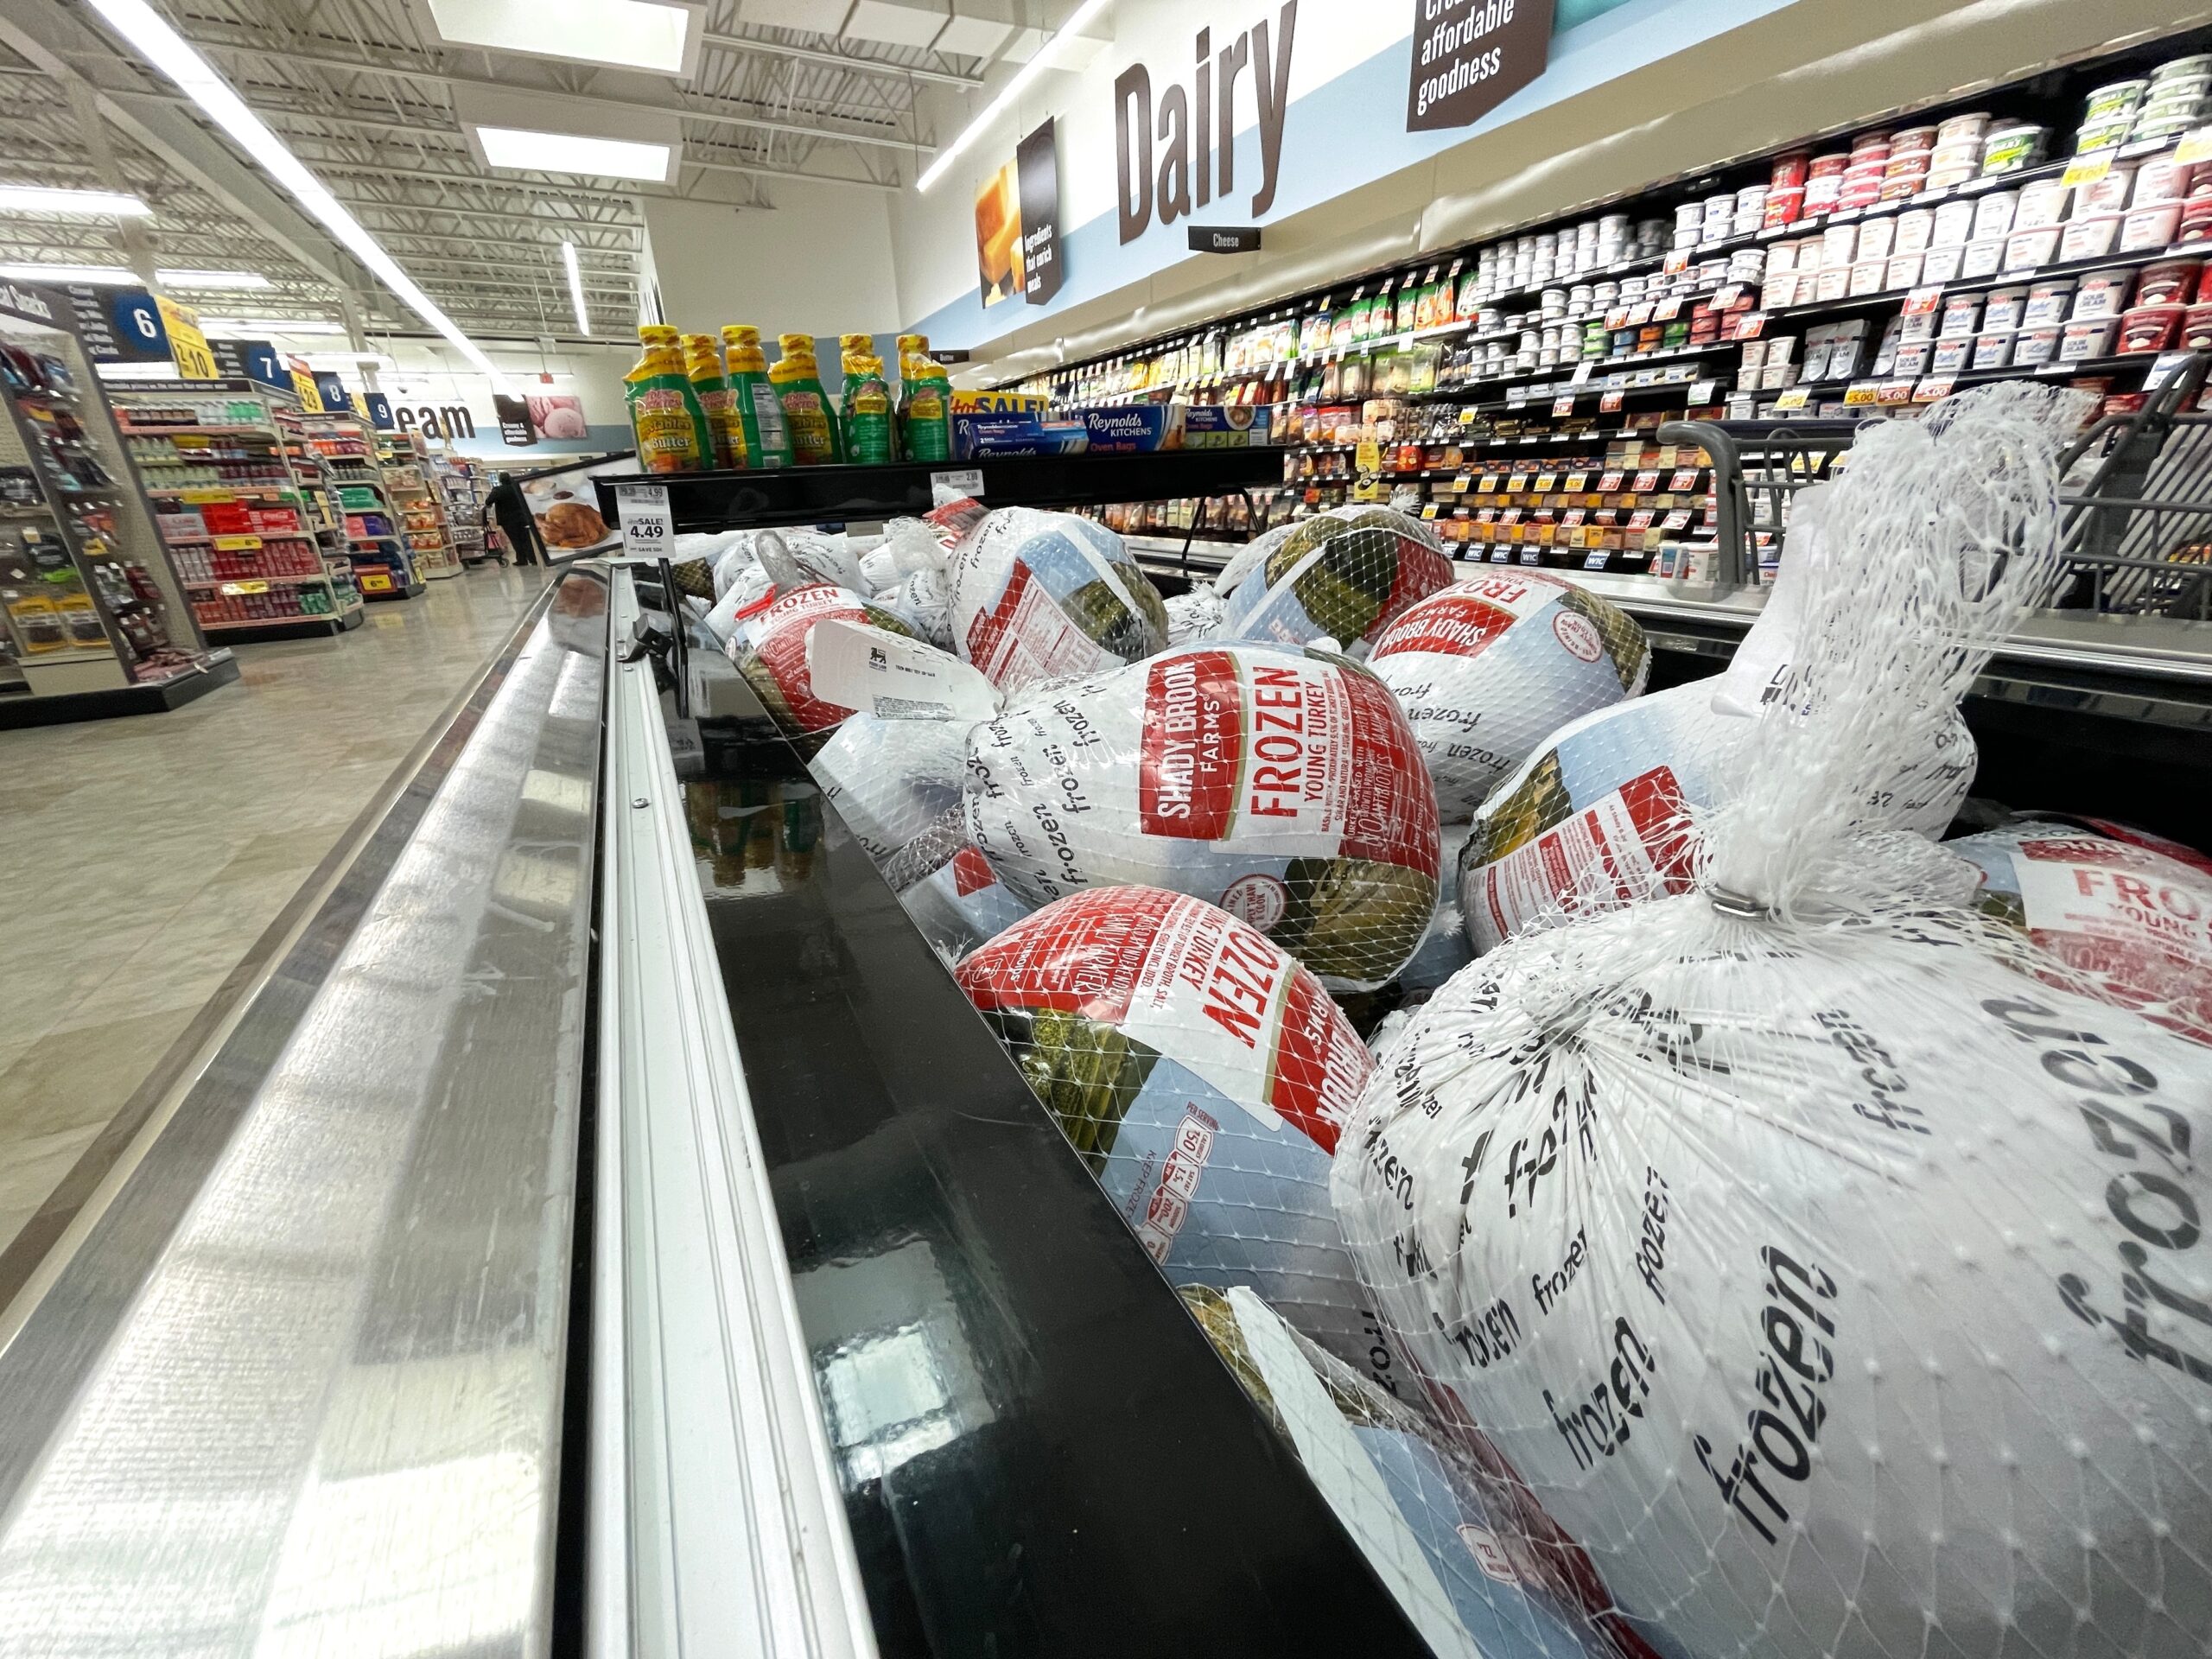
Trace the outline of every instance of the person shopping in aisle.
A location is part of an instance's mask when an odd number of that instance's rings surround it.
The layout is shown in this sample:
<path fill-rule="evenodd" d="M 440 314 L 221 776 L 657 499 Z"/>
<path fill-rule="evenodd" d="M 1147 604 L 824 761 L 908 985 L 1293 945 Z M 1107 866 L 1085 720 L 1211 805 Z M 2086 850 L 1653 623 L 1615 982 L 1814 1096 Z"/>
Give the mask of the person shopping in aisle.
<path fill-rule="evenodd" d="M 549 563 L 537 529 L 535 518 L 512 473 L 501 473 L 498 484 L 487 495 L 482 513 L 487 521 L 494 518 L 517 567 Z"/>

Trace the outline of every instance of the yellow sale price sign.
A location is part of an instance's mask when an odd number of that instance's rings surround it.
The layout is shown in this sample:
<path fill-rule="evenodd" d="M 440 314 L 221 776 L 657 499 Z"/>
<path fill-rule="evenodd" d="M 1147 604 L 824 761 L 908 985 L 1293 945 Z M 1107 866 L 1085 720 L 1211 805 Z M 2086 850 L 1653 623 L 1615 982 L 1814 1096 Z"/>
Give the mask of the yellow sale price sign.
<path fill-rule="evenodd" d="M 181 378 L 189 380 L 211 380 L 219 378 L 217 365 L 200 325 L 197 310 L 158 294 L 154 296 L 170 343 L 172 359 Z"/>

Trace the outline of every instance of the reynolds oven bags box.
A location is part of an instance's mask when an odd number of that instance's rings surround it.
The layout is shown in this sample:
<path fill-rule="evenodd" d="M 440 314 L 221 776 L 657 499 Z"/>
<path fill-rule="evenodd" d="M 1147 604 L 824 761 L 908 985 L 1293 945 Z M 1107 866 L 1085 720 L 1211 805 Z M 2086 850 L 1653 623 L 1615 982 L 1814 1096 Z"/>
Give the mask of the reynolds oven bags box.
<path fill-rule="evenodd" d="M 960 460 L 1002 456 L 1082 454 L 1089 448 L 1090 434 L 1083 421 L 1047 418 L 1041 410 L 1008 413 L 956 412 L 952 416 L 954 454 Z"/>
<path fill-rule="evenodd" d="M 1193 406 L 1184 410 L 1182 423 L 1182 447 L 1188 448 L 1243 447 L 1265 442 L 1269 424 L 1262 410 L 1252 406 Z"/>
<path fill-rule="evenodd" d="M 1090 453 L 1150 453 L 1182 447 L 1185 405 L 1151 404 L 1109 406 L 1082 410 L 1081 418 L 1089 431 Z"/>

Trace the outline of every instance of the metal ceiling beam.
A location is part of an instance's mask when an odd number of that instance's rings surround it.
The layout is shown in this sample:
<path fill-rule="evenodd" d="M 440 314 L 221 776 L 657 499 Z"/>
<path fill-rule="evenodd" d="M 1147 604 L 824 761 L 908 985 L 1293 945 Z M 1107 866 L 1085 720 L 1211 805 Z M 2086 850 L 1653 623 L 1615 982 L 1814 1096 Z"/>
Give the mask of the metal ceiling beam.
<path fill-rule="evenodd" d="M 934 68 L 912 67 L 870 59 L 859 58 L 823 49 L 786 45 L 737 35 L 709 32 L 700 35 L 702 47 L 734 52 L 774 56 L 825 65 L 859 73 L 899 80 L 921 81 L 953 86 L 965 90 L 981 89 L 984 79 Z"/>
<path fill-rule="evenodd" d="M 934 155 L 936 147 L 893 134 L 855 132 L 780 121 L 702 105 L 696 100 L 671 99 L 665 103 L 644 103 L 601 95 L 524 86 L 491 79 L 458 75 L 452 73 L 195 37 L 194 43 L 211 51 L 232 51 L 281 63 L 354 74 L 390 78 L 443 86 L 511 93 L 525 91 L 548 99 L 618 111 L 664 115 L 818 141 L 837 142 Z M 249 87 L 238 88 L 252 103 Z"/>
<path fill-rule="evenodd" d="M 642 222 L 635 219 L 575 219 L 460 206 L 384 200 L 359 195 L 342 198 L 349 209 L 358 214 L 365 211 L 416 213 L 434 217 L 454 217 L 493 223 L 508 223 L 548 229 L 589 229 L 611 232 L 643 231 Z"/>
<path fill-rule="evenodd" d="M 702 159 L 696 146 L 687 144 L 679 158 L 680 166 L 708 172 L 789 179 L 808 182 L 849 186 L 896 193 L 904 188 L 897 177 L 885 181 L 811 173 L 797 169 Z"/>
<path fill-rule="evenodd" d="M 302 156 L 302 162 L 327 181 L 332 178 L 399 181 L 436 184 L 492 192 L 512 191 L 588 207 L 604 206 L 609 193 L 594 194 L 579 187 L 549 185 L 483 176 L 391 167 L 377 163 L 345 162 Z"/>
<path fill-rule="evenodd" d="M 379 233 L 398 240 L 482 248 L 500 246 L 543 248 L 558 254 L 559 239 L 534 239 L 511 237 L 504 242 L 492 241 L 480 235 L 465 235 L 395 227 Z M 619 257 L 635 257 L 636 247 L 594 248 L 579 242 L 579 252 L 594 252 Z M 402 250 L 387 249 L 398 257 Z M 580 226 L 578 229 L 588 231 L 594 227 Z"/>

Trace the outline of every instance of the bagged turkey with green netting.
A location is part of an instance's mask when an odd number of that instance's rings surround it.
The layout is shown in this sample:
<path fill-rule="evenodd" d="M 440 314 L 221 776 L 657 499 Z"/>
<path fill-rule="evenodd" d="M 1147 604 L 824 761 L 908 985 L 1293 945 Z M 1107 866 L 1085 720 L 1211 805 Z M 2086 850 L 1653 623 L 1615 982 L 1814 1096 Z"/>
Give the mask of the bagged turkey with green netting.
<path fill-rule="evenodd" d="M 1865 433 L 1826 515 L 1834 556 L 1808 574 L 1797 647 L 1777 692 L 1790 717 L 1764 719 L 1719 774 L 1684 893 L 1514 938 L 1458 975 L 1408 1021 L 1340 1139 L 1332 1187 L 1346 1240 L 1407 1359 L 1471 1422 L 1602 1577 L 1611 1603 L 1655 1649 L 1688 1656 L 2203 1659 L 2212 1615 L 2212 1179 L 2196 1157 L 2212 1126 L 2212 1052 L 2056 979 L 2056 961 L 1974 907 L 1974 868 L 1923 837 L 1866 820 L 1866 798 L 1931 741 L 1993 651 L 2053 587 L 2063 418 L 2039 387 L 1984 386 Z"/>
<path fill-rule="evenodd" d="M 957 652 L 1002 690 L 1012 693 L 1034 682 L 1083 674 L 1150 657 L 1166 645 L 1167 620 L 1160 597 L 1116 533 L 1086 518 L 1023 508 L 989 511 L 963 534 L 950 553 L 951 627 Z"/>
<path fill-rule="evenodd" d="M 1452 584 L 1452 565 L 1440 539 L 1427 524 L 1382 505 L 1354 505 L 1335 508 L 1291 524 L 1228 593 L 1217 637 L 1296 645 L 1329 639 L 1356 658 L 1411 605 Z"/>
<path fill-rule="evenodd" d="M 823 585 L 811 585 L 772 590 L 747 613 L 737 613 L 724 650 L 782 731 L 804 754 L 811 755 L 853 709 L 814 696 L 808 656 L 809 636 L 817 623 L 831 620 L 854 623 L 905 638 L 913 637 L 908 625 L 894 613 L 848 589 Z"/>
<path fill-rule="evenodd" d="M 1334 990 L 1371 990 L 1390 979 L 1420 946 L 1439 894 L 1439 831 L 1433 789 L 1402 715 L 1378 679 L 1340 656 L 1250 644 L 1209 644 L 1167 652 L 1147 661 L 1014 697 L 999 717 L 971 733 L 965 804 L 969 837 L 1013 892 L 1036 905 L 1090 887 L 1130 883 L 1175 889 L 1221 906 L 1288 950 Z"/>
<path fill-rule="evenodd" d="M 1435 782 L 1440 809 L 1447 821 L 1467 819 L 1491 791 L 1552 733 L 1572 719 L 1641 694 L 1648 677 L 1650 652 L 1640 625 L 1611 603 L 1547 571 L 1515 569 L 1486 573 L 1444 589 L 1408 607 L 1376 639 L 1368 663 L 1402 705 Z"/>
<path fill-rule="evenodd" d="M 1360 1039 L 1316 979 L 1265 938 L 1217 907 L 1188 895 L 1137 886 L 1079 893 L 1037 910 L 965 958 L 956 971 L 960 986 L 1011 1050 L 1024 1076 L 1147 1250 L 1174 1282 L 1254 1287 L 1299 1329 L 1365 1374 L 1389 1380 L 1394 1362 L 1365 1306 L 1328 1205 L 1328 1169 L 1342 1116 L 1366 1080 L 1370 1062 Z"/>

